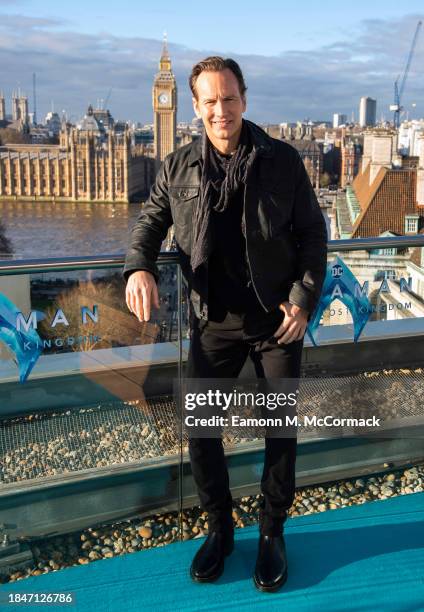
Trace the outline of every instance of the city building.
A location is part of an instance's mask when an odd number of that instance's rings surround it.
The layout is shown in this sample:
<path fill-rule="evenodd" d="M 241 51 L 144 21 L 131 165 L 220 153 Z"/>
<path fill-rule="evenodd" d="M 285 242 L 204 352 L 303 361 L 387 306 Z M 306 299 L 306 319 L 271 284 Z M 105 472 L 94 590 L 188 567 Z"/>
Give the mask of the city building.
<path fill-rule="evenodd" d="M 5 99 L 2 91 L 0 91 L 0 122 L 6 121 L 6 114 Z"/>
<path fill-rule="evenodd" d="M 359 123 L 361 127 L 375 126 L 376 122 L 376 100 L 369 97 L 361 97 L 360 101 L 359 110 Z"/>
<path fill-rule="evenodd" d="M 52 134 L 46 126 L 30 126 L 30 136 L 31 144 L 54 144 L 52 141 Z"/>
<path fill-rule="evenodd" d="M 28 102 L 26 97 L 14 92 L 12 98 L 12 123 L 7 121 L 4 96 L 0 94 L 0 120 L 4 119 L 5 126 L 30 130 L 31 144 L 11 144 L 0 147 L 0 198 L 41 199 L 123 202 L 128 202 L 133 198 L 148 195 L 160 162 L 177 147 L 176 115 L 177 111 L 177 87 L 165 38 L 159 65 L 159 71 L 155 77 L 152 90 L 154 118 L 152 143 L 147 129 L 131 133 L 125 121 L 115 122 L 108 109 L 89 107 L 87 113 L 75 127 L 62 122 L 55 112 L 47 113 L 45 126 L 28 126 Z M 198 127 L 194 125 L 182 128 L 179 137 L 179 146 L 200 136 Z M 49 143 L 53 137 L 60 137 L 59 145 Z"/>
<path fill-rule="evenodd" d="M 176 126 L 177 104 L 177 87 L 175 77 L 172 71 L 171 62 L 167 46 L 166 37 L 164 40 L 162 53 L 159 64 L 159 72 L 155 75 L 152 91 L 152 97 L 154 116 L 154 134 L 155 156 L 157 167 L 161 163 L 168 154 L 176 150 Z"/>
<path fill-rule="evenodd" d="M 57 112 L 51 111 L 47 113 L 45 120 L 45 126 L 48 131 L 50 136 L 59 136 L 61 128 L 61 120 Z M 32 128 L 31 131 L 32 134 Z"/>
<path fill-rule="evenodd" d="M 147 145 L 152 147 L 152 156 L 154 156 L 154 141 L 153 126 L 146 126 L 136 127 L 132 130 L 133 140 L 133 145 L 143 145 L 147 146 Z"/>
<path fill-rule="evenodd" d="M 415 235 L 424 227 L 424 138 L 420 139 L 419 155 L 418 159 L 402 157 L 397 152 L 398 134 L 392 130 L 376 130 L 364 134 L 364 149 L 359 172 L 352 184 L 346 187 L 346 198 L 337 200 L 337 218 L 340 238 L 360 238 L 387 235 Z"/>
<path fill-rule="evenodd" d="M 102 125 L 105 129 L 109 129 L 113 127 L 115 123 L 113 118 L 109 110 L 101 108 L 93 109 L 93 115 L 97 122 Z"/>
<path fill-rule="evenodd" d="M 199 138 L 200 138 L 203 132 L 203 120 L 196 118 L 190 123 L 179 123 L 177 126 L 177 146 L 178 148 L 190 143 Z"/>
<path fill-rule="evenodd" d="M 323 156 L 322 147 L 316 141 L 310 140 L 299 140 L 290 140 L 289 144 L 295 148 L 301 156 L 313 187 L 318 188 L 320 187 L 320 178 L 323 166 Z"/>
<path fill-rule="evenodd" d="M 362 157 L 363 141 L 363 137 L 353 136 L 346 136 L 345 132 L 343 129 L 340 145 L 341 153 L 340 186 L 343 188 L 352 183 L 359 171 Z"/>
<path fill-rule="evenodd" d="M 399 137 L 398 148 L 401 153 L 405 155 L 416 156 L 420 155 L 418 151 L 420 140 L 424 135 L 424 119 L 419 120 L 403 121 L 399 128 Z"/>
<path fill-rule="evenodd" d="M 281 136 L 279 136 L 283 139 L 290 140 L 313 140 L 313 132 L 314 124 L 311 122 L 303 122 L 299 121 L 295 124 L 284 123 L 280 124 Z M 274 135 L 271 130 L 267 130 L 270 135 Z"/>
<path fill-rule="evenodd" d="M 280 139 L 285 138 L 284 126 L 287 126 L 287 124 L 261 124 L 261 126 L 267 134 L 273 138 Z M 291 131 L 287 137 L 290 140 L 293 136 Z"/>
<path fill-rule="evenodd" d="M 19 93 L 13 92 L 12 97 L 12 121 L 16 122 L 20 121 L 25 124 L 28 123 L 28 100 L 26 96 Z"/>
<path fill-rule="evenodd" d="M 28 109 L 28 101 L 26 96 L 19 93 L 13 92 L 12 97 L 12 114 L 8 115 L 6 111 L 6 104 L 3 92 L 0 92 L 0 127 L 7 127 L 20 132 L 28 132 L 28 130 L 30 119 Z"/>
<path fill-rule="evenodd" d="M 0 147 L 0 199 L 38 199 L 83 201 L 129 202 L 132 198 L 147 195 L 155 177 L 155 164 L 153 159 L 145 155 L 140 147 L 131 147 L 131 135 L 128 128 L 122 133 L 116 133 L 113 128 L 108 131 L 94 118 L 93 109 L 89 107 L 87 114 L 79 124 L 75 127 L 62 123 L 59 145 L 9 145 Z"/>
<path fill-rule="evenodd" d="M 347 125 L 347 116 L 346 114 L 334 113 L 333 116 L 333 128 L 337 128 L 343 125 Z"/>

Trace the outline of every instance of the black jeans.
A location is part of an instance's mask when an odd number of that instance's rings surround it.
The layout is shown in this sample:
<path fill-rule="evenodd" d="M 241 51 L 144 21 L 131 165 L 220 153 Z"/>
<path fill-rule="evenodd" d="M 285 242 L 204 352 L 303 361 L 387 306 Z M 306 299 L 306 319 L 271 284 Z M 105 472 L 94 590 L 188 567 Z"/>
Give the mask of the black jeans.
<path fill-rule="evenodd" d="M 299 378 L 303 339 L 289 344 L 276 344 L 273 335 L 285 316 L 280 310 L 272 313 L 252 316 L 228 314 L 222 323 L 209 322 L 201 328 L 195 316 L 192 324 L 190 349 L 187 366 L 187 378 L 237 378 L 249 355 L 253 362 L 257 378 Z M 208 514 L 209 531 L 218 530 L 226 532 L 232 529 L 232 497 L 230 492 L 228 471 L 221 438 L 189 438 L 189 450 L 192 470 L 202 507 Z M 265 438 L 265 453 L 261 487 L 263 499 L 260 515 L 260 532 L 264 535 L 279 535 L 294 499 L 295 487 L 295 468 L 297 441 L 296 437 L 276 438 Z"/>

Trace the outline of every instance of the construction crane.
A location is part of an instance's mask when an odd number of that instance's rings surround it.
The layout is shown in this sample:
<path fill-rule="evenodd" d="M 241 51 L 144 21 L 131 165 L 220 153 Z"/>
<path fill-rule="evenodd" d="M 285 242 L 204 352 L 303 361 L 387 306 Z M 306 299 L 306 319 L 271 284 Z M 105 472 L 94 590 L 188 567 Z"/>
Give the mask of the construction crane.
<path fill-rule="evenodd" d="M 106 108 L 111 95 L 113 87 L 112 89 L 112 86 L 109 90 L 108 94 L 105 101 L 105 110 Z"/>
<path fill-rule="evenodd" d="M 400 88 L 398 85 L 400 74 L 397 78 L 394 84 L 394 104 L 390 106 L 390 110 L 394 112 L 394 127 L 399 129 L 400 121 L 400 114 L 403 109 L 401 105 L 401 101 L 406 81 L 411 63 L 415 48 L 420 28 L 421 28 L 422 23 L 420 20 L 417 25 L 407 62 L 406 66 L 401 83 Z"/>
<path fill-rule="evenodd" d="M 112 92 L 112 89 L 114 88 L 110 88 L 107 96 L 105 100 L 103 99 L 98 99 L 97 102 L 97 108 L 101 110 L 107 110 L 107 105 Z"/>

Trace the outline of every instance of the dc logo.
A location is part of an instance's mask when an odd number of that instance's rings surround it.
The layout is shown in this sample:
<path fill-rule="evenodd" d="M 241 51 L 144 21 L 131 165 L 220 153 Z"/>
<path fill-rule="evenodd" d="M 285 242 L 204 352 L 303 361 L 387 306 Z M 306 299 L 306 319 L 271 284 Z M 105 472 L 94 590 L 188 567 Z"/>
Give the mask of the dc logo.
<path fill-rule="evenodd" d="M 341 265 L 337 264 L 332 267 L 331 272 L 333 278 L 338 278 L 342 276 L 343 274 L 343 269 Z"/>
<path fill-rule="evenodd" d="M 362 292 L 356 293 L 356 287 L 359 285 L 357 279 L 347 265 L 337 256 L 334 261 L 327 264 L 327 272 L 325 277 L 321 296 L 318 304 L 308 324 L 307 331 L 313 343 L 316 347 L 317 341 L 318 330 L 324 312 L 331 303 L 335 300 L 339 300 L 345 305 L 352 315 L 354 336 L 354 342 L 357 342 L 360 335 L 370 316 L 370 302 L 366 294 Z"/>

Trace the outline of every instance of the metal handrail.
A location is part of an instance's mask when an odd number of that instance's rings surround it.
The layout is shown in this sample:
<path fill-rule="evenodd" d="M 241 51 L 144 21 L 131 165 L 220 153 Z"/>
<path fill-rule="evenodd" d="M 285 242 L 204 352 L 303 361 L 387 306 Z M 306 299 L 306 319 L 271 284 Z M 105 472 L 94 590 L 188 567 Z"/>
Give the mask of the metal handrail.
<path fill-rule="evenodd" d="M 328 252 L 347 251 L 353 251 L 374 249 L 387 248 L 418 247 L 424 246 L 424 234 L 420 234 L 418 235 L 408 236 L 378 237 L 351 239 L 332 240 L 328 242 Z"/>
<path fill-rule="evenodd" d="M 106 255 L 75 257 L 32 259 L 24 260 L 0 260 L 0 276 L 5 275 L 12 275 L 28 273 L 34 273 L 83 270 L 119 268 L 123 267 L 125 259 L 125 255 Z M 177 252 L 160 253 L 157 264 L 179 264 L 179 258 Z"/>
<path fill-rule="evenodd" d="M 25 273 L 33 273 L 99 269 L 104 268 L 119 268 L 124 265 L 125 255 L 119 254 L 117 255 L 105 255 L 59 258 L 49 258 L 22 260 L 0 260 L 0 275 L 13 275 Z M 344 252 L 385 248 L 420 247 L 424 247 L 424 234 L 410 236 L 380 237 L 334 240 L 328 241 L 328 252 Z M 180 262 L 177 251 L 159 253 L 158 264 L 176 264 Z"/>

